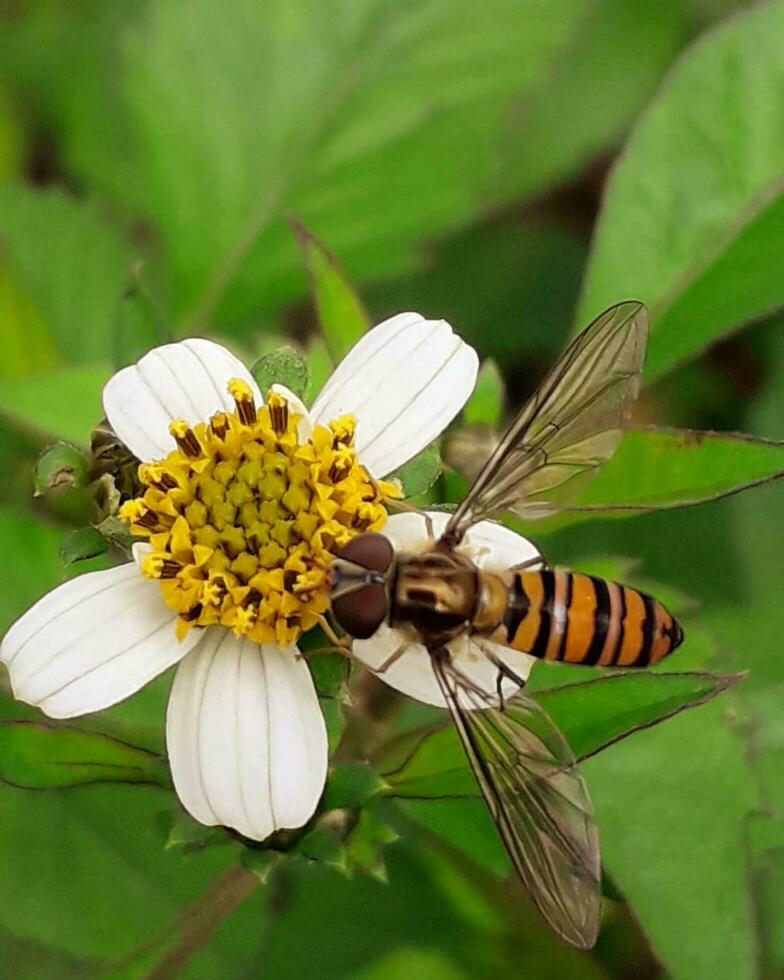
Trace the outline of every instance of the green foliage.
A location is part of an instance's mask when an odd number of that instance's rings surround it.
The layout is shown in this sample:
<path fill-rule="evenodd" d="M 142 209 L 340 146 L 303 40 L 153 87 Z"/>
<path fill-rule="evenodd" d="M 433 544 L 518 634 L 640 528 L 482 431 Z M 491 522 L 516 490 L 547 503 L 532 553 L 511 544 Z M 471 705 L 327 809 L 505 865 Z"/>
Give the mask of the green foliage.
<path fill-rule="evenodd" d="M 579 324 L 620 298 L 640 298 L 651 308 L 653 327 L 647 366 L 647 377 L 655 377 L 724 335 L 784 304 L 776 244 L 784 232 L 784 135 L 777 121 L 784 93 L 784 53 L 780 42 L 784 25 L 784 6 L 774 1 L 734 18 L 696 44 L 674 69 L 633 132 L 609 184 L 594 242 L 578 319 Z"/>
<path fill-rule="evenodd" d="M 675 430 L 628 432 L 616 454 L 580 498 L 579 506 L 589 508 L 588 514 L 570 516 L 590 516 L 590 508 L 617 508 L 619 513 L 685 506 L 713 500 L 784 476 L 784 444 L 740 434 Z"/>
<path fill-rule="evenodd" d="M 389 275 L 412 263 L 412 245 L 424 234 L 432 236 L 479 211 L 507 147 L 487 136 L 502 133 L 506 112 L 541 80 L 551 58 L 578 27 L 582 5 L 571 0 L 553 2 L 494 0 L 480 10 L 471 2 L 386 5 L 376 0 L 342 2 L 323 12 L 300 0 L 260 5 L 244 0 L 219 9 L 205 0 L 194 4 L 168 0 L 155 6 L 128 48 L 126 100 L 141 138 L 140 166 L 150 193 L 144 206 L 160 231 L 174 275 L 179 308 L 188 311 L 197 327 L 210 322 L 216 310 L 222 323 L 236 324 L 251 312 L 293 296 L 299 280 L 296 246 L 280 218 L 287 211 L 300 216 L 346 263 L 355 275 Z"/>
<path fill-rule="evenodd" d="M 259 385 L 281 381 L 311 403 L 336 362 L 371 323 L 406 308 L 448 319 L 479 351 L 484 367 L 453 435 L 487 434 L 532 391 L 564 341 L 575 311 L 580 327 L 603 306 L 636 295 L 652 307 L 648 378 L 670 377 L 644 392 L 638 417 L 663 427 L 631 432 L 579 503 L 628 516 L 585 509 L 528 528 L 551 561 L 647 588 L 678 612 L 688 635 L 683 649 L 654 673 L 606 677 L 540 664 L 530 685 L 580 755 L 597 814 L 608 881 L 605 930 L 594 955 L 577 954 L 558 943 L 505 881 L 509 865 L 446 717 L 346 677 L 345 657 L 312 652 L 328 643 L 317 629 L 303 643 L 327 720 L 334 769 L 320 808 L 304 835 L 287 838 L 292 855 L 242 845 L 221 828 L 203 828 L 185 814 L 168 788 L 164 731 L 171 671 L 108 712 L 51 726 L 33 709 L 0 695 L 0 958 L 16 978 L 181 975 L 201 980 L 258 974 L 338 978 L 509 976 L 599 978 L 667 972 L 667 976 L 739 979 L 782 973 L 784 797 L 780 627 L 784 357 L 779 319 L 739 332 L 784 304 L 779 257 L 782 230 L 784 2 L 776 0 L 741 10 L 733 0 L 572 0 L 512 2 L 341 0 L 324 10 L 305 2 L 74 1 L 13 4 L 0 23 L 0 537 L 3 549 L 0 630 L 65 576 L 81 573 L 116 535 L 88 500 L 54 492 L 31 498 L 40 451 L 59 440 L 84 448 L 102 415 L 101 390 L 113 369 L 178 336 L 196 332 L 256 351 Z M 466 486 L 431 447 L 397 473 L 407 496 L 427 494 L 428 507 L 459 499 Z M 63 468 L 56 457 L 39 479 L 43 490 Z M 227 879 L 240 887 L 236 910 L 221 889 Z M 414 799 L 418 792 L 466 795 L 464 799 Z M 85 482 L 84 459 L 76 453 L 73 476 Z M 293 235 L 287 219 L 292 213 L 308 224 Z"/>
<path fill-rule="evenodd" d="M 53 341 L 40 311 L 31 297 L 20 285 L 17 271 L 8 255 L 0 253 L 0 323 L 4 340 L 5 354 L 0 372 L 0 378 L 20 376 L 40 368 L 46 368 L 56 363 L 57 356 Z"/>
<path fill-rule="evenodd" d="M 736 683 L 737 677 L 719 677 L 705 673 L 636 674 L 626 673 L 596 677 L 591 680 L 548 689 L 537 695 L 542 704 L 562 731 L 577 758 L 585 759 L 645 728 L 649 728 L 685 710 L 706 703 Z M 392 795 L 399 797 L 427 798 L 479 796 L 478 786 L 468 767 L 456 733 L 449 727 L 424 736 L 415 736 L 413 749 L 405 742 L 396 746 L 397 754 L 405 748 L 402 764 L 384 774 Z"/>
<path fill-rule="evenodd" d="M 410 460 L 388 477 L 399 480 L 402 486 L 404 498 L 410 498 L 426 492 L 434 485 L 441 472 L 441 459 L 438 449 L 434 447 L 429 447 Z"/>
<path fill-rule="evenodd" d="M 478 374 L 476 386 L 472 395 L 463 410 L 463 417 L 466 425 L 477 424 L 496 426 L 501 422 L 503 413 L 505 393 L 503 379 L 497 365 L 491 358 L 484 361 Z"/>
<path fill-rule="evenodd" d="M 294 229 L 297 235 L 311 283 L 311 289 L 320 327 L 328 350 L 334 362 L 338 362 L 372 325 L 369 317 L 358 295 L 334 257 L 316 237 L 301 222 L 293 221 Z"/>
<path fill-rule="evenodd" d="M 676 977 L 751 978 L 755 976 L 753 928 L 747 885 L 746 856 L 743 843 L 745 818 L 755 804 L 755 794 L 741 744 L 730 729 L 725 716 L 726 707 L 720 701 L 636 737 L 586 763 L 584 769 L 602 830 L 604 865 L 637 910 L 645 933 Z M 724 925 L 716 929 L 716 915 Z"/>
<path fill-rule="evenodd" d="M 554 68 L 531 95 L 517 122 L 519 143 L 517 165 L 511 178 L 517 181 L 518 191 L 528 193 L 540 191 L 560 179 L 567 178 L 598 153 L 617 142 L 653 91 L 687 33 L 687 15 L 680 3 L 662 4 L 654 0 L 602 0 L 586 7 L 579 33 L 560 51 Z"/>
<path fill-rule="evenodd" d="M 64 564 L 68 565 L 97 557 L 105 553 L 109 547 L 108 541 L 100 531 L 93 527 L 75 529 L 64 539 L 60 547 L 60 557 Z"/>
<path fill-rule="evenodd" d="M 41 373 L 36 372 L 33 377 L 0 380 L 0 410 L 11 417 L 36 428 L 58 435 L 85 447 L 89 443 L 90 431 L 103 415 L 101 404 L 101 389 L 111 374 L 110 368 L 103 363 L 92 366 L 61 368 Z"/>
<path fill-rule="evenodd" d="M 103 735 L 66 727 L 55 727 L 23 721 L 7 721 L 0 724 L 0 780 L 21 788 L 40 789 L 62 788 L 103 782 L 142 783 L 168 787 L 169 775 L 160 758 L 143 750 Z"/>
<path fill-rule="evenodd" d="M 332 772 L 324 802 L 325 809 L 359 807 L 382 790 L 382 784 L 378 776 L 366 766 L 358 763 L 340 766 Z"/>
<path fill-rule="evenodd" d="M 58 359 L 64 363 L 84 363 L 107 360 L 112 355 L 112 336 L 131 261 L 129 249 L 120 235 L 107 224 L 98 205 L 79 202 L 58 191 L 35 192 L 24 187 L 11 185 L 0 188 L 0 228 L 19 286 L 41 312 L 48 332 L 48 339 L 39 338 L 38 343 L 46 343 L 56 350 Z M 11 317 L 2 333 L 24 330 L 24 322 Z M 49 367 L 52 361 L 48 357 L 41 367 Z"/>

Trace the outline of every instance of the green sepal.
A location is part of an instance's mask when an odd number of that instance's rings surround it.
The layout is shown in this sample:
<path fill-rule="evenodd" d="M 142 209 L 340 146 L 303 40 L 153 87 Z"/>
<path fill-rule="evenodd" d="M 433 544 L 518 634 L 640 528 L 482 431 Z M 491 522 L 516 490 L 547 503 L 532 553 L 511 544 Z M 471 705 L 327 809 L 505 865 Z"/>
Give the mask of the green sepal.
<path fill-rule="evenodd" d="M 388 878 L 384 853 L 385 848 L 399 839 L 397 832 L 381 819 L 376 813 L 374 808 L 366 809 L 361 812 L 358 822 L 346 840 L 345 851 L 346 859 L 350 874 L 358 870 L 383 883 L 387 884 Z"/>
<path fill-rule="evenodd" d="M 346 763 L 335 768 L 330 776 L 324 798 L 323 806 L 326 811 L 334 809 L 355 808 L 361 806 L 384 790 L 385 784 L 379 775 L 363 763 Z"/>
<path fill-rule="evenodd" d="M 70 489 L 84 489 L 89 483 L 89 468 L 87 459 L 77 448 L 66 442 L 57 442 L 45 448 L 36 462 L 34 478 L 34 495 L 39 496 L 52 492 L 60 492 Z"/>
<path fill-rule="evenodd" d="M 184 854 L 197 853 L 210 847 L 229 844 L 231 839 L 224 829 L 200 824 L 183 811 L 179 810 L 162 814 L 162 827 L 166 836 L 165 850 L 179 851 Z"/>
<path fill-rule="evenodd" d="M 271 873 L 283 858 L 281 852 L 261 847 L 246 847 L 243 851 L 241 857 L 241 864 L 247 869 L 254 873 L 262 884 L 266 883 Z"/>

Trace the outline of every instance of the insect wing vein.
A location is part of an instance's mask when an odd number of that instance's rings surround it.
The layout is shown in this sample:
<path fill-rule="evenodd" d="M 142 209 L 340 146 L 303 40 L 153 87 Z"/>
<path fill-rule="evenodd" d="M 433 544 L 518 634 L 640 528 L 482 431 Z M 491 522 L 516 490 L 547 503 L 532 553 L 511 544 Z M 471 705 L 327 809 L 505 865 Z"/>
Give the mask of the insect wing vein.
<path fill-rule="evenodd" d="M 453 666 L 446 651 L 435 651 L 431 657 L 433 668 L 459 736 L 486 803 L 513 864 L 536 906 L 555 931 L 566 941 L 580 948 L 592 948 L 597 936 L 601 911 L 599 845 L 591 802 L 573 756 L 564 738 L 544 710 L 527 696 L 518 695 L 499 708 Z"/>
<path fill-rule="evenodd" d="M 469 526 L 507 509 L 529 519 L 550 515 L 581 492 L 585 480 L 615 453 L 630 405 L 636 396 L 646 347 L 649 324 L 646 308 L 638 302 L 625 302 L 607 310 L 594 320 L 565 350 L 552 369 L 509 428 L 448 523 L 444 534 L 453 543 L 460 540 Z"/>

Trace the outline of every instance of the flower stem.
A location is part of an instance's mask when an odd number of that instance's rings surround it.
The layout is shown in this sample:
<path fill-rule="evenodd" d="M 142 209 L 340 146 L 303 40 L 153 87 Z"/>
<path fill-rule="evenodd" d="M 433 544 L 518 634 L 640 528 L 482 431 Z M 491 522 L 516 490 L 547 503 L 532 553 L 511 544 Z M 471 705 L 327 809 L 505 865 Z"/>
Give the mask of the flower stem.
<path fill-rule="evenodd" d="M 250 896 L 261 884 L 259 877 L 251 871 L 236 864 L 214 880 L 199 899 L 184 909 L 175 922 L 169 925 L 150 940 L 146 941 L 120 963 L 109 969 L 106 975 L 111 976 L 118 970 L 149 958 L 151 953 L 158 947 L 163 949 L 162 955 L 145 975 L 146 980 L 170 980 L 178 976 L 191 959 L 209 942 L 222 924 L 246 898 Z"/>

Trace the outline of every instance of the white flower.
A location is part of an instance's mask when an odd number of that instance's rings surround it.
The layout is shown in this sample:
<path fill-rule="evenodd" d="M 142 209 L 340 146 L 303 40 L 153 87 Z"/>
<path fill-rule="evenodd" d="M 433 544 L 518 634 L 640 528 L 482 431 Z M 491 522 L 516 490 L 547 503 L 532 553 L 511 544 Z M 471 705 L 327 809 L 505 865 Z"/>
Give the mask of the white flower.
<path fill-rule="evenodd" d="M 368 502 L 370 482 L 391 472 L 434 440 L 466 402 L 476 378 L 477 356 L 446 324 L 408 312 L 389 319 L 365 335 L 336 369 L 309 412 L 284 388 L 266 405 L 249 371 L 225 347 L 196 338 L 155 349 L 111 379 L 104 390 L 104 409 L 117 434 L 142 461 L 146 495 L 129 505 L 133 527 L 151 540 L 134 548 L 135 562 L 74 578 L 43 597 L 9 629 L 0 648 L 16 697 L 59 719 L 101 710 L 127 697 L 174 664 L 179 663 L 167 712 L 167 745 L 176 791 L 187 810 L 203 824 L 232 826 L 249 838 L 262 840 L 278 829 L 299 827 L 311 818 L 327 775 L 327 734 L 312 680 L 292 638 L 316 619 L 320 608 L 315 588 L 328 544 L 350 533 L 344 511 L 361 530 L 384 523 L 378 495 Z M 277 642 L 254 642 L 253 637 L 270 634 Z M 253 538 L 253 555 L 241 550 Z M 245 451 L 255 438 L 256 455 Z"/>
<path fill-rule="evenodd" d="M 378 676 L 389 685 L 409 696 L 428 704 L 445 707 L 445 702 L 431 665 L 429 654 L 423 644 L 410 643 L 410 633 L 384 624 L 367 640 L 354 640 L 351 654 L 375 672 L 408 642 L 405 652 L 388 665 Z M 508 666 L 517 677 L 526 681 L 536 658 L 501 645 L 465 633 L 449 642 L 448 647 L 457 668 L 478 687 L 493 697 L 497 692 L 498 669 L 489 657 L 490 653 Z M 538 550 L 530 541 L 502 525 L 489 521 L 483 521 L 470 528 L 457 550 L 472 560 L 480 569 L 500 573 L 515 565 L 540 557 Z M 404 513 L 390 516 L 382 532 L 398 553 L 419 554 L 432 547 L 425 520 L 419 513 Z M 443 531 L 450 516 L 442 512 L 429 512 L 435 537 Z M 502 687 L 504 697 L 510 697 L 518 687 L 513 680 L 505 676 Z M 466 701 L 464 707 L 475 707 L 474 703 Z"/>

